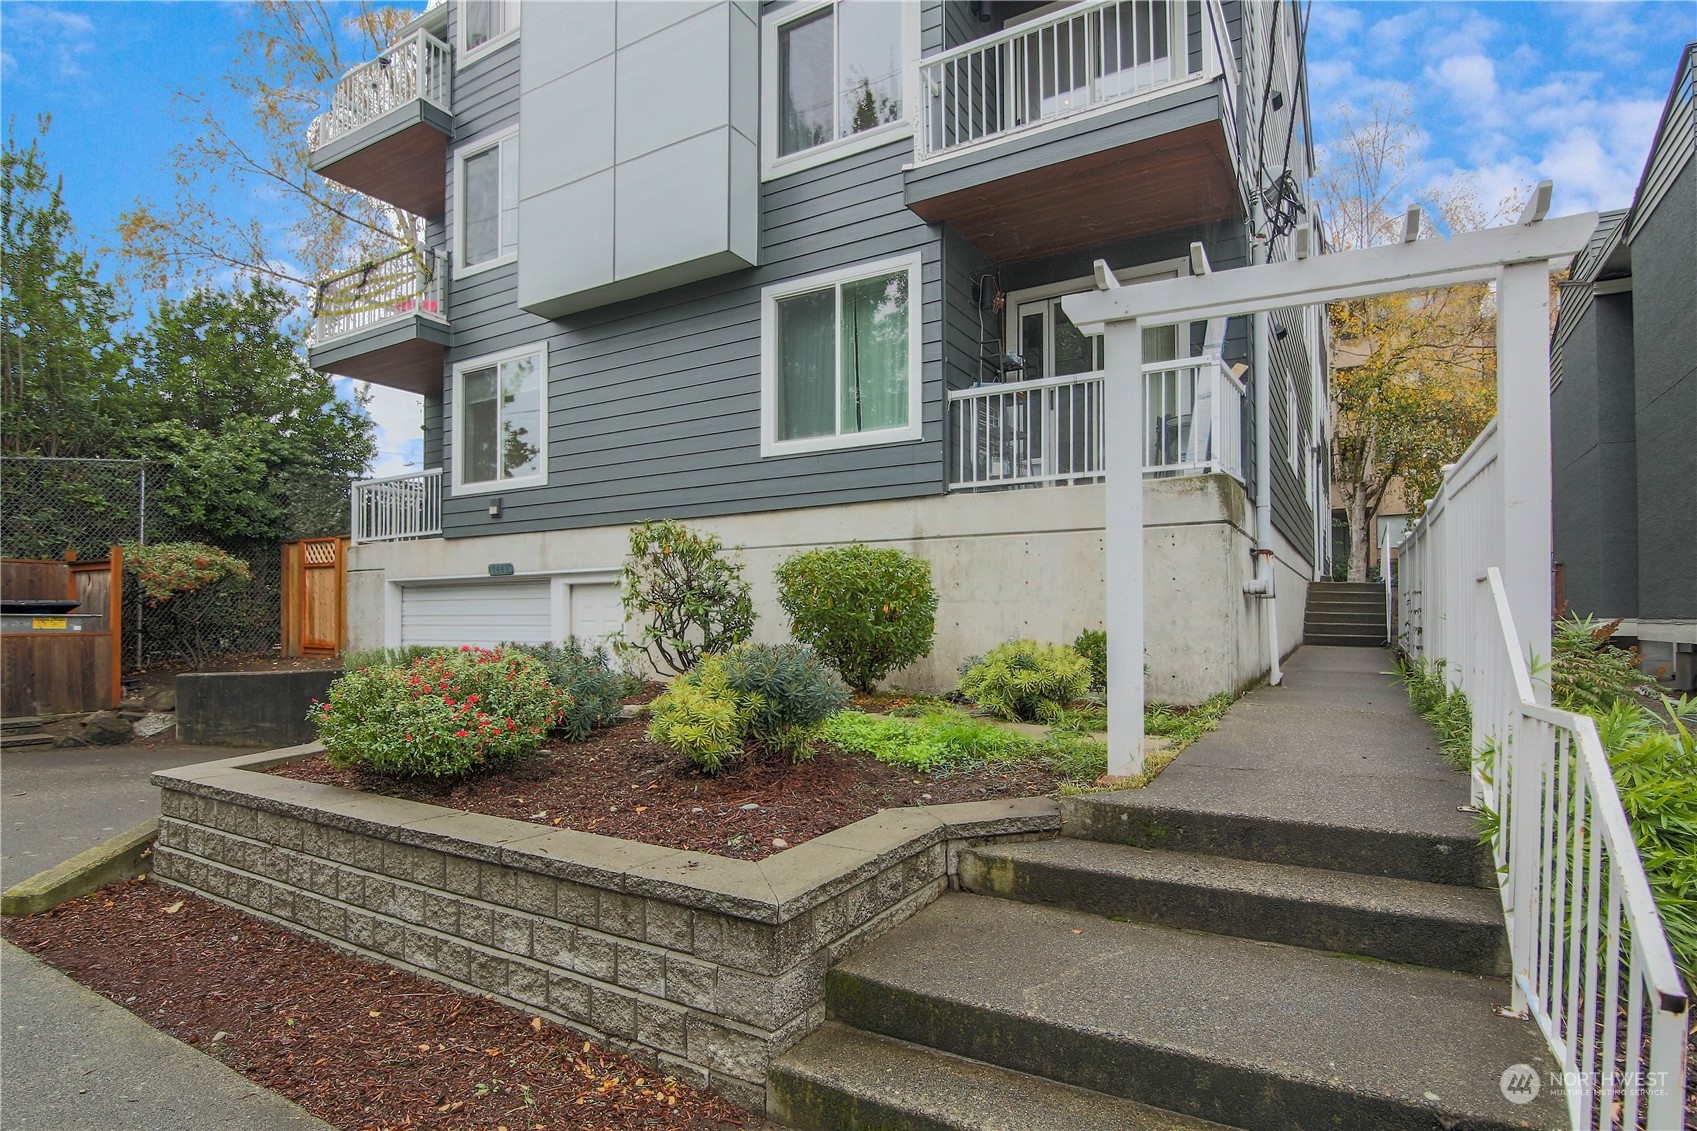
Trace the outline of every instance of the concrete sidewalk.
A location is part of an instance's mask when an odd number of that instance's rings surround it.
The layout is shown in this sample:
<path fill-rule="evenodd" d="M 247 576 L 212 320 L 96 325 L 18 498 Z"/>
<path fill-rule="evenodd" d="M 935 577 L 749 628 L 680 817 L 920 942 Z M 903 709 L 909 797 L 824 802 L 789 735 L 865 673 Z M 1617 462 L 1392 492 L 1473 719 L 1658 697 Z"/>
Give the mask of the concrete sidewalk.
<path fill-rule="evenodd" d="M 36 1131 L 326 1131 L 330 1126 L 208 1056 L 173 1038 L 7 942 L 0 950 L 0 1128 Z"/>

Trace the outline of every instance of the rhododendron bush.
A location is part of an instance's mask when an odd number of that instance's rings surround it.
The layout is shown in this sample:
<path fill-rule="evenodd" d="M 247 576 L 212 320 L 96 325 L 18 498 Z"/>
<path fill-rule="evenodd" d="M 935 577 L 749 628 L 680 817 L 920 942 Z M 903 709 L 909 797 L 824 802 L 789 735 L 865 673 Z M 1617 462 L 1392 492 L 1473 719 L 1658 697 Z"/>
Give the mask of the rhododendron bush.
<path fill-rule="evenodd" d="M 415 658 L 405 665 L 375 665 L 352 670 L 331 685 L 327 702 L 314 704 L 311 713 L 330 762 L 337 767 L 360 766 L 395 776 L 456 777 L 512 761 L 537 751 L 569 702 L 569 696 L 551 683 L 545 665 L 519 652 L 466 647 Z"/>

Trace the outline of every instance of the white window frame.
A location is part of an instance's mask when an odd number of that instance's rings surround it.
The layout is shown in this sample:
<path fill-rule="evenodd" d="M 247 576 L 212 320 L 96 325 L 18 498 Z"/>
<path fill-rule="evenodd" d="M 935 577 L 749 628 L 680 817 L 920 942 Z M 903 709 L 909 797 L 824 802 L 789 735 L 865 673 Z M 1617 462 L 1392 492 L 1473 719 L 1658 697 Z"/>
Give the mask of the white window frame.
<path fill-rule="evenodd" d="M 1018 353 L 1019 338 L 1018 309 L 1020 305 L 1095 290 L 1096 282 L 1092 275 L 1008 292 L 1004 297 L 1003 351 Z M 1130 266 L 1111 268 L 1122 286 L 1130 283 L 1182 277 L 1189 274 L 1189 259 L 1181 257 Z M 1180 359 L 1186 358 L 1190 340 L 1187 336 L 1179 339 Z"/>
<path fill-rule="evenodd" d="M 548 346 L 545 341 L 458 361 L 452 367 L 449 389 L 449 430 L 452 464 L 452 490 L 454 495 L 473 495 L 545 486 L 548 479 L 549 386 Z M 464 479 L 465 461 L 463 456 L 464 392 L 463 374 L 467 371 L 497 367 L 504 362 L 531 355 L 537 355 L 542 376 L 540 416 L 540 473 L 526 477 L 467 483 Z"/>
<path fill-rule="evenodd" d="M 922 439 L 923 384 L 922 343 L 923 271 L 921 254 L 915 252 L 768 285 L 761 294 L 761 458 L 918 441 Z M 837 303 L 838 324 L 834 328 L 834 340 L 839 356 L 841 351 L 840 285 L 895 271 L 904 269 L 909 274 L 908 347 L 908 423 L 902 427 L 874 431 L 786 440 L 777 439 L 777 335 L 776 302 L 781 299 L 828 288 L 839 288 Z M 833 398 L 840 416 L 841 392 L 835 389 Z M 841 379 L 840 355 L 836 369 L 837 381 Z"/>
<path fill-rule="evenodd" d="M 514 233 L 514 250 L 478 264 L 467 264 L 464 252 L 464 225 L 466 217 L 464 168 L 467 160 L 495 148 L 518 144 L 519 128 L 515 125 L 462 146 L 454 154 L 453 242 L 452 273 L 455 278 L 467 277 L 518 261 L 518 232 Z M 506 186 L 503 181 L 497 200 L 505 196 Z M 502 166 L 504 159 L 497 157 L 498 168 Z"/>
<path fill-rule="evenodd" d="M 463 0 L 457 14 L 456 53 L 456 70 L 464 67 L 517 38 L 519 33 L 521 5 L 518 0 L 500 0 L 507 10 L 508 26 L 503 33 L 474 48 L 467 48 L 466 43 L 467 22 Z"/>
<path fill-rule="evenodd" d="M 760 94 L 762 181 L 770 180 L 817 166 L 906 137 L 911 140 L 915 133 L 919 84 L 920 4 L 902 2 L 901 67 L 902 116 L 893 122 L 780 157 L 778 153 L 779 85 L 779 30 L 784 26 L 807 18 L 836 5 L 837 0 L 813 0 L 766 13 L 762 19 L 761 84 Z"/>

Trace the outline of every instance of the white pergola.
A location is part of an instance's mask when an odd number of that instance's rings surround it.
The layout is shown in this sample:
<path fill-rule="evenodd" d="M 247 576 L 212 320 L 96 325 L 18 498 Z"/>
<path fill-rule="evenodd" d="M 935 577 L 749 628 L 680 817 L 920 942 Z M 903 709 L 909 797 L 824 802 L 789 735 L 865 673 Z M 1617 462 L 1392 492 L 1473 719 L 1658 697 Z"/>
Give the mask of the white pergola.
<path fill-rule="evenodd" d="M 1584 248 L 1597 224 L 1596 212 L 1546 220 L 1551 183 L 1540 184 L 1517 224 L 1445 238 L 1418 239 L 1419 213 L 1411 209 L 1407 236 L 1402 243 L 1330 255 L 1298 258 L 1212 274 L 1196 247 L 1192 276 L 1120 286 L 1103 264 L 1098 263 L 1099 290 L 1062 299 L 1067 316 L 1086 334 L 1105 333 L 1105 434 L 1122 442 L 1106 444 L 1106 550 L 1109 720 L 1108 781 L 1142 773 L 1144 748 L 1143 487 L 1140 444 L 1142 344 L 1140 324 L 1203 320 L 1472 282 L 1495 282 L 1497 303 L 1498 426 L 1506 472 L 1503 516 L 1506 552 L 1502 570 L 1515 623 L 1524 627 L 1530 653 L 1549 655 L 1551 530 L 1549 262 Z"/>

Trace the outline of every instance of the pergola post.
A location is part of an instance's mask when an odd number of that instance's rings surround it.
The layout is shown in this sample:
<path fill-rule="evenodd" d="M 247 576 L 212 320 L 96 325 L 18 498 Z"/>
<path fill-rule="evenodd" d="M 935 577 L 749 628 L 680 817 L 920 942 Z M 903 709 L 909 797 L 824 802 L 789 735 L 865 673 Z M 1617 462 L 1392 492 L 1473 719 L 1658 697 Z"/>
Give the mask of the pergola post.
<path fill-rule="evenodd" d="M 1501 570 L 1513 620 L 1530 661 L 1548 662 L 1551 658 L 1552 582 L 1552 501 L 1550 379 L 1549 269 L 1547 261 L 1503 265 L 1497 280 L 1497 420 L 1503 487 L 1503 561 Z M 1535 694 L 1547 706 L 1549 686 L 1534 681 Z"/>
<path fill-rule="evenodd" d="M 1144 533 L 1142 332 L 1139 320 L 1133 317 L 1105 325 L 1104 415 L 1106 491 L 1106 625 L 1108 641 L 1107 700 L 1109 706 L 1107 781 L 1141 775 L 1144 763 Z"/>

